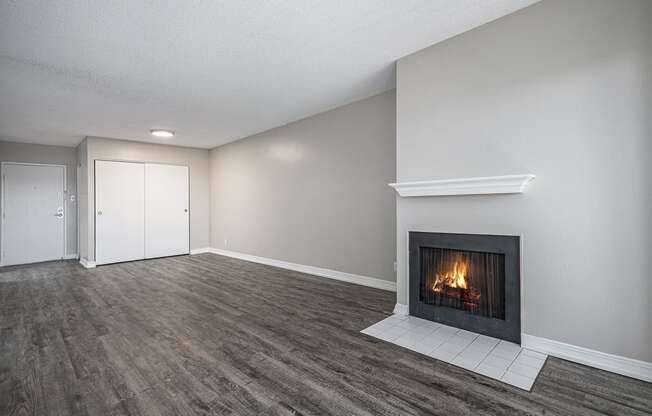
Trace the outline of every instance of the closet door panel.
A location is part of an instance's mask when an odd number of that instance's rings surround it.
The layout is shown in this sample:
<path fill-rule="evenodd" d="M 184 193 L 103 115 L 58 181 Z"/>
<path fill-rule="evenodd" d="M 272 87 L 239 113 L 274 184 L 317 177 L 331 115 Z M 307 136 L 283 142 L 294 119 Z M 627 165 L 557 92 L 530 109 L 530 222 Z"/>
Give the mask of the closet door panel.
<path fill-rule="evenodd" d="M 96 264 L 105 264 L 143 259 L 145 255 L 145 195 L 144 191 L 145 173 L 145 165 L 141 163 L 102 161 L 95 161 L 95 224 Z"/>
<path fill-rule="evenodd" d="M 189 176 L 188 167 L 171 165 L 155 164 L 145 164 L 145 258 L 151 258 L 185 254 L 189 254 Z"/>

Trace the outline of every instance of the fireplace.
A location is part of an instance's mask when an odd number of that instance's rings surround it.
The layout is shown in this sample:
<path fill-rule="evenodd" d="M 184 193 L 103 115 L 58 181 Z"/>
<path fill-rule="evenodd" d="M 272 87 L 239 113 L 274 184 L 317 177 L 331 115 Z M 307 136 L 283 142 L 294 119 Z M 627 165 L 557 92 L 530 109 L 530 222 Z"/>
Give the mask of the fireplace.
<path fill-rule="evenodd" d="M 410 314 L 415 316 L 513 342 L 520 344 L 520 262 L 519 258 L 520 240 L 517 236 L 409 232 L 410 276 Z"/>

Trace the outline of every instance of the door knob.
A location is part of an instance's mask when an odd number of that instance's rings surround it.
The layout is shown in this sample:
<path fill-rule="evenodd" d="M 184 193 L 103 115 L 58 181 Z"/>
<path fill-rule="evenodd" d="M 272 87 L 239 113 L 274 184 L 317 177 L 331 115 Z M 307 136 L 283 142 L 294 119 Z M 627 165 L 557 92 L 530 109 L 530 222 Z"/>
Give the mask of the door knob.
<path fill-rule="evenodd" d="M 62 213 L 55 213 L 54 216 L 58 218 L 63 218 L 64 214 Z"/>
<path fill-rule="evenodd" d="M 98 216 L 101 216 L 102 215 L 102 211 L 100 210 L 98 210 L 97 213 Z"/>
<path fill-rule="evenodd" d="M 187 214 L 188 210 L 189 209 L 184 209 L 184 213 L 185 211 Z"/>

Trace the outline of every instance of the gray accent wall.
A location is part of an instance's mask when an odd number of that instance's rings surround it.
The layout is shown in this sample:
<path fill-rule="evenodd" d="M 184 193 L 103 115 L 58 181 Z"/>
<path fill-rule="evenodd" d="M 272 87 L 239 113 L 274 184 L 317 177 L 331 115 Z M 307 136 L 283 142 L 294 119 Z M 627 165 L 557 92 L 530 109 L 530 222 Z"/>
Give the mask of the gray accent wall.
<path fill-rule="evenodd" d="M 546 0 L 400 60 L 397 70 L 397 181 L 410 181 L 530 173 L 538 175 L 524 194 L 512 195 L 397 198 L 398 301 L 407 303 L 407 230 L 522 235 L 523 298 L 524 302 L 524 333 L 652 363 L 652 23 L 652 1 L 575 0 Z"/>
<path fill-rule="evenodd" d="M 5 162 L 19 162 L 45 164 L 66 165 L 66 185 L 67 191 L 65 208 L 66 212 L 66 245 L 65 252 L 67 256 L 72 256 L 77 254 L 77 183 L 77 154 L 75 148 L 71 147 L 30 144 L 26 143 L 19 143 L 4 141 L 0 141 L 0 161 Z M 75 195 L 75 201 L 71 201 L 70 195 Z M 2 183 L 0 180 L 0 187 Z"/>
<path fill-rule="evenodd" d="M 88 137 L 77 147 L 80 157 L 87 156 L 81 162 L 86 173 L 86 193 L 82 200 L 87 202 L 81 206 L 88 206 L 80 213 L 84 218 L 80 223 L 80 229 L 83 233 L 80 237 L 81 244 L 86 247 L 83 257 L 95 261 L 94 208 L 94 160 L 105 160 L 132 161 L 174 164 L 188 166 L 190 177 L 190 250 L 209 247 L 209 231 L 210 225 L 209 202 L 209 150 L 183 147 L 153 144 L 122 140 L 94 137 Z"/>
<path fill-rule="evenodd" d="M 396 281 L 393 266 L 396 250 L 395 241 L 395 196 L 387 184 L 395 179 L 395 92 L 391 91 L 216 148 L 210 151 L 211 181 L 211 241 L 214 248 L 329 269 L 391 281 Z"/>

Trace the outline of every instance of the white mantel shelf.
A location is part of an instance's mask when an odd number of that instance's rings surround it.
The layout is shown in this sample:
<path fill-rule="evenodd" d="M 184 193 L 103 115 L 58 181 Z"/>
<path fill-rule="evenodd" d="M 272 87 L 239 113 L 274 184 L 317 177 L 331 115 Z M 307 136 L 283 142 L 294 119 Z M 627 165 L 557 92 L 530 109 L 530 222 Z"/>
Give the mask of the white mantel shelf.
<path fill-rule="evenodd" d="M 522 193 L 529 182 L 536 177 L 532 174 L 523 174 L 519 175 L 514 175 L 483 177 L 461 178 L 412 182 L 392 183 L 388 185 L 395 189 L 401 197 L 434 196 L 465 195 L 504 194 Z"/>

